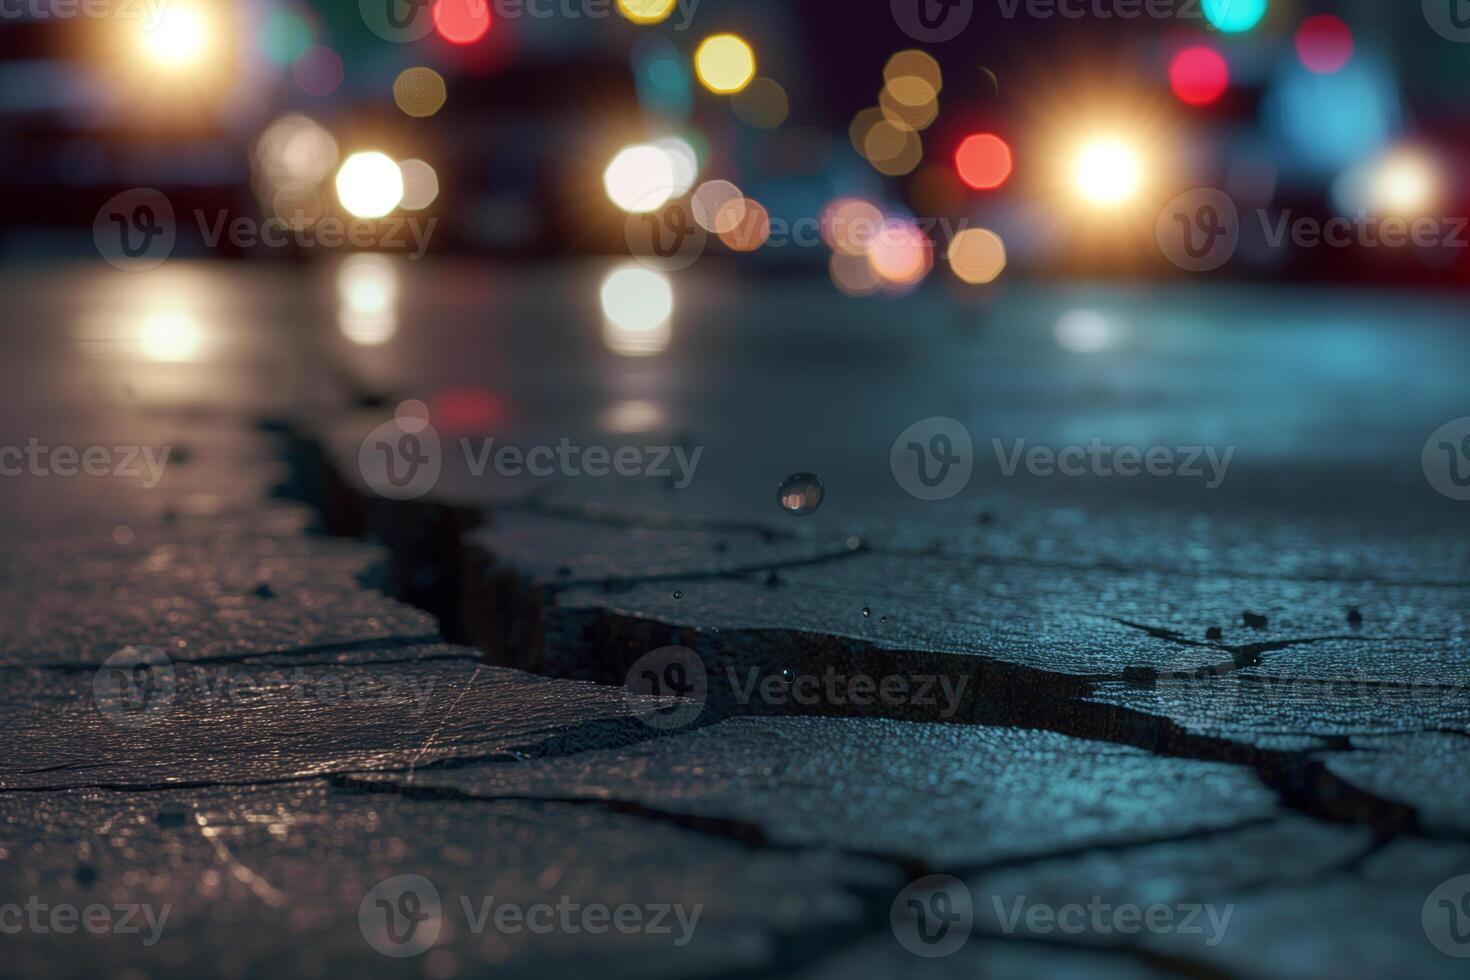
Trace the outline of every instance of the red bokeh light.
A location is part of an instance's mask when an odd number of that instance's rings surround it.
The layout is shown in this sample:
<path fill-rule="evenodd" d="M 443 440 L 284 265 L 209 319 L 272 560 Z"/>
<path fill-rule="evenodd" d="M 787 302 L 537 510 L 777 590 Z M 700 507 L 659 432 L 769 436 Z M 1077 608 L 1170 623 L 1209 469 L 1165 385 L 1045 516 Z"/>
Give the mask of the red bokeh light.
<path fill-rule="evenodd" d="M 997 188 L 1005 182 L 1012 172 L 1013 162 L 1010 148 L 1006 142 L 994 134 L 971 134 L 963 140 L 955 154 L 956 171 L 963 182 L 973 189 L 984 190 Z"/>
<path fill-rule="evenodd" d="M 430 417 L 439 433 L 448 435 L 482 434 L 493 431 L 503 424 L 507 416 L 507 407 L 501 398 L 487 389 L 474 387 L 457 387 L 438 392 L 430 398 Z"/>
<path fill-rule="evenodd" d="M 1169 65 L 1169 79 L 1172 90 L 1179 99 L 1188 105 L 1205 105 L 1216 101 L 1227 89 L 1229 82 L 1228 67 L 1223 57 L 1213 49 L 1205 46 L 1193 46 L 1177 53 Z"/>
<path fill-rule="evenodd" d="M 435 0 L 432 15 L 436 30 L 445 40 L 454 44 L 465 45 L 474 43 L 484 36 L 491 26 L 491 15 L 488 0 Z"/>
<path fill-rule="evenodd" d="M 1347 24 L 1339 18 L 1331 15 L 1319 15 L 1308 18 L 1300 25 L 1295 36 L 1295 45 L 1299 59 L 1308 70 L 1320 74 L 1330 74 L 1341 70 L 1351 58 L 1354 50 L 1354 44 L 1351 31 Z"/>

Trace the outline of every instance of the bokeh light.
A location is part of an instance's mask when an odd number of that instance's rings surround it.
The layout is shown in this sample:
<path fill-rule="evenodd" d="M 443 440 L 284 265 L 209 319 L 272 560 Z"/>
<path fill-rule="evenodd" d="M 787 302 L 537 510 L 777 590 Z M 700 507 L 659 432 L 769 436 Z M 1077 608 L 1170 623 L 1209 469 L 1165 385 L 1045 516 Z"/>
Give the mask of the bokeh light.
<path fill-rule="evenodd" d="M 283 65 L 291 63 L 312 44 L 312 33 L 308 23 L 292 11 L 280 11 L 269 16 L 262 25 L 260 32 L 260 44 L 262 52 L 273 62 Z"/>
<path fill-rule="evenodd" d="M 638 265 L 625 265 L 610 272 L 603 282 L 600 291 L 601 306 L 605 319 L 604 340 L 614 352 L 627 356 L 646 356 L 658 353 L 666 348 L 671 335 L 670 317 L 673 311 L 673 291 L 669 279 L 661 273 Z"/>
<path fill-rule="evenodd" d="M 387 256 L 363 253 L 350 256 L 339 266 L 337 278 L 339 331 L 351 342 L 364 346 L 375 346 L 387 342 L 397 331 L 397 305 L 399 289 L 397 268 Z"/>
<path fill-rule="evenodd" d="M 617 0 L 617 8 L 620 14 L 630 21 L 640 24 L 655 24 L 667 19 L 676 7 L 676 0 Z"/>
<path fill-rule="evenodd" d="M 429 206 L 437 198 L 439 191 L 439 183 L 437 173 L 431 165 L 421 159 L 409 159 L 399 163 L 404 188 L 401 206 L 404 210 L 414 211 L 421 210 Z"/>
<path fill-rule="evenodd" d="M 1410 218 L 1422 216 L 1432 211 L 1440 201 L 1442 180 L 1438 165 L 1428 154 L 1416 148 L 1401 148 L 1366 166 L 1351 169 L 1340 181 L 1335 196 L 1343 210 L 1350 213 L 1365 210 L 1382 215 Z"/>
<path fill-rule="evenodd" d="M 769 216 L 765 207 L 749 197 L 738 201 L 730 201 L 723 205 L 720 213 L 716 218 L 715 225 L 723 229 L 719 233 L 720 240 L 730 249 L 737 252 L 748 252 L 757 250 L 768 240 L 770 232 Z"/>
<path fill-rule="evenodd" d="M 711 36 L 701 43 L 696 52 L 694 60 L 696 73 L 704 87 L 717 94 L 732 94 L 745 88 L 755 76 L 756 66 L 754 53 L 748 43 L 736 35 L 727 33 Z"/>
<path fill-rule="evenodd" d="M 789 100 L 785 89 L 775 80 L 763 77 L 754 79 L 745 89 L 735 94 L 731 105 L 737 117 L 750 126 L 768 129 L 778 128 L 786 119 L 789 112 Z"/>
<path fill-rule="evenodd" d="M 865 256 L 836 253 L 831 256 L 829 270 L 833 282 L 841 292 L 849 296 L 858 297 L 871 296 L 879 291 L 883 283 Z"/>
<path fill-rule="evenodd" d="M 186 362 L 195 358 L 201 345 L 202 332 L 197 321 L 187 313 L 174 310 L 165 310 L 148 314 L 139 325 L 139 341 L 142 352 L 148 359 L 161 362 Z"/>
<path fill-rule="evenodd" d="M 150 24 L 143 20 L 139 21 L 138 37 L 142 54 L 148 63 L 168 71 L 176 71 L 190 68 L 202 63 L 215 46 L 215 27 L 202 9 L 181 1 L 163 5 L 156 23 Z"/>
<path fill-rule="evenodd" d="M 1307 18 L 1297 30 L 1294 41 L 1298 56 L 1304 67 L 1317 74 L 1333 74 L 1343 69 L 1351 59 L 1354 51 L 1354 40 L 1349 26 L 1338 17 L 1324 14 Z"/>
<path fill-rule="evenodd" d="M 877 206 L 865 200 L 854 198 L 844 198 L 831 202 L 824 211 L 821 220 L 821 232 L 825 243 L 838 254 L 850 257 L 862 257 L 866 254 L 884 221 L 882 213 Z"/>
<path fill-rule="evenodd" d="M 1210 24 L 1222 32 L 1233 33 L 1248 31 L 1259 23 L 1267 11 L 1267 0 L 1203 0 L 1203 11 Z"/>
<path fill-rule="evenodd" d="M 1006 267 L 1006 256 L 1003 240 L 995 232 L 981 228 L 969 228 L 961 231 L 952 239 L 948 254 L 951 270 L 962 281 L 971 284 L 982 284 L 994 281 Z"/>
<path fill-rule="evenodd" d="M 1114 138 L 1102 138 L 1084 144 L 1077 153 L 1072 170 L 1074 188 L 1083 199 L 1093 204 L 1105 207 L 1112 207 L 1131 199 L 1138 191 L 1142 178 L 1142 164 L 1138 153 L 1131 145 Z"/>
<path fill-rule="evenodd" d="M 292 65 L 293 77 L 301 90 L 313 96 L 326 96 L 335 92 L 342 82 L 344 75 L 343 63 L 339 55 L 330 47 L 316 45 L 306 48 Z"/>
<path fill-rule="evenodd" d="M 1001 186 L 1010 176 L 1013 164 L 1011 150 L 1006 142 L 993 133 L 971 134 L 963 140 L 955 153 L 955 166 L 960 179 L 970 187 L 979 190 L 991 189 Z"/>
<path fill-rule="evenodd" d="M 670 198 L 681 197 L 689 192 L 698 176 L 700 164 L 698 154 L 690 143 L 684 138 L 673 136 L 656 140 L 653 144 L 667 156 L 672 172 Z"/>
<path fill-rule="evenodd" d="M 443 106 L 447 97 L 447 87 L 444 79 L 438 72 L 426 67 L 411 67 L 401 72 L 394 81 L 392 88 L 394 100 L 399 109 L 409 116 L 421 118 L 435 115 Z"/>
<path fill-rule="evenodd" d="M 897 127 L 885 119 L 879 121 L 867 130 L 863 144 L 863 154 L 873 168 L 886 176 L 901 176 L 912 172 L 922 161 L 922 144 L 918 135 L 913 130 Z"/>
<path fill-rule="evenodd" d="M 402 173 L 397 163 L 380 151 L 364 151 L 350 155 L 337 173 L 335 184 L 338 198 L 344 208 L 358 218 L 377 218 L 386 215 L 399 205 L 404 193 Z"/>
<path fill-rule="evenodd" d="M 1097 311 L 1089 309 L 1074 309 L 1064 313 L 1056 323 L 1054 331 L 1057 342 L 1063 349 L 1077 353 L 1095 353 L 1106 349 L 1116 343 L 1115 332 L 1107 318 Z"/>
<path fill-rule="evenodd" d="M 651 212 L 663 206 L 674 194 L 676 176 L 673 163 L 668 153 L 653 144 L 637 144 L 621 149 L 603 172 L 604 187 L 609 198 L 618 208 L 631 213 Z"/>
<path fill-rule="evenodd" d="M 1205 105 L 1217 101 L 1230 85 L 1228 67 L 1224 57 L 1210 47 L 1199 45 L 1186 48 L 1178 52 L 1171 61 L 1168 72 L 1170 85 L 1176 96 L 1183 102 L 1190 105 Z"/>
<path fill-rule="evenodd" d="M 903 218 L 890 218 L 885 220 L 867 253 L 867 258 L 873 272 L 890 288 L 901 290 L 916 285 L 928 274 L 933 265 L 932 244 L 914 222 Z"/>
<path fill-rule="evenodd" d="M 894 84 L 897 80 L 907 77 L 922 79 L 936 95 L 943 89 L 942 72 L 936 60 L 925 52 L 915 49 L 911 49 L 895 53 L 885 65 L 884 74 L 885 87 Z"/>
<path fill-rule="evenodd" d="M 325 179 L 339 161 L 339 153 L 336 141 L 326 129 L 305 115 L 293 113 L 281 117 L 270 123 L 257 139 L 253 156 L 258 172 L 265 177 L 273 189 L 287 183 L 297 182 L 313 186 Z"/>
<path fill-rule="evenodd" d="M 435 29 L 444 40 L 457 45 L 469 45 L 479 40 L 490 30 L 492 18 L 488 0 L 435 0 L 431 13 Z"/>
<path fill-rule="evenodd" d="M 700 184 L 691 199 L 691 208 L 696 223 L 707 232 L 721 234 L 736 228 L 744 217 L 744 194 L 737 186 L 727 180 L 712 180 Z"/>

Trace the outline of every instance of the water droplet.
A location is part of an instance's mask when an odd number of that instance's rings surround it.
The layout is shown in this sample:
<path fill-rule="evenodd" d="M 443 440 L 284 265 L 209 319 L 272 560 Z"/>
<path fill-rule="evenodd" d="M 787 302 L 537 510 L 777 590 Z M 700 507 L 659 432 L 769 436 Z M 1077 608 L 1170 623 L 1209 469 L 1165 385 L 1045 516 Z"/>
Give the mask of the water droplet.
<path fill-rule="evenodd" d="M 870 608 L 866 606 L 862 608 L 862 614 L 864 618 L 870 617 L 871 613 Z"/>
<path fill-rule="evenodd" d="M 825 494 L 825 487 L 818 475 L 802 472 L 792 474 L 783 480 L 778 489 L 778 502 L 782 509 L 796 516 L 808 516 L 816 511 L 822 504 Z"/>
<path fill-rule="evenodd" d="M 677 591 L 677 590 L 672 593 L 672 597 L 676 600 L 682 599 L 683 595 L 682 591 Z"/>
<path fill-rule="evenodd" d="M 789 684 L 794 680 L 796 676 L 795 671 L 790 668 L 784 668 L 779 673 L 780 678 L 785 682 Z"/>
<path fill-rule="evenodd" d="M 882 616 L 881 618 L 880 616 L 880 623 L 886 624 L 887 622 L 887 618 L 886 616 Z"/>

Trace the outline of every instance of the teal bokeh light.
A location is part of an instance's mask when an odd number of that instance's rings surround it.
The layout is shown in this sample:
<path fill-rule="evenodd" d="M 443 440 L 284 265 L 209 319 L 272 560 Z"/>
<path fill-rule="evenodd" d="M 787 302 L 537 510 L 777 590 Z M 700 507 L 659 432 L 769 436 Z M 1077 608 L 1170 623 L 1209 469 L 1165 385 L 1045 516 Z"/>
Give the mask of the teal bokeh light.
<path fill-rule="evenodd" d="M 1268 0 L 1204 0 L 1203 7 L 1205 17 L 1214 27 L 1223 32 L 1234 33 L 1248 31 L 1260 22 L 1267 10 Z"/>
<path fill-rule="evenodd" d="M 262 26 L 260 34 L 261 48 L 268 58 L 279 64 L 290 64 L 313 42 L 312 30 L 305 20 L 293 12 L 283 11 L 271 15 Z"/>

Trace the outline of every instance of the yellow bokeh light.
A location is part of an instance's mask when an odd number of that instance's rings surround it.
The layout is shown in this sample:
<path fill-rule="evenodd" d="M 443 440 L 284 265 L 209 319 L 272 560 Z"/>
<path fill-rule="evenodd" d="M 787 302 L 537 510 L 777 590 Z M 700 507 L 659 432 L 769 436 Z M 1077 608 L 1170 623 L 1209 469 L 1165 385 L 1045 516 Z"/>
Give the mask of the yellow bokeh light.
<path fill-rule="evenodd" d="M 735 34 L 719 34 L 707 38 L 697 49 L 694 60 L 696 72 L 702 84 L 715 94 L 732 94 L 745 88 L 756 75 L 756 63 L 754 53 L 748 43 Z"/>
<path fill-rule="evenodd" d="M 212 26 L 202 10 L 194 6 L 178 3 L 168 3 L 156 22 L 140 26 L 139 40 L 142 54 L 148 62 L 170 71 L 193 67 L 203 62 L 214 43 Z"/>
<path fill-rule="evenodd" d="M 866 257 L 836 253 L 830 258 L 829 269 L 831 278 L 840 291 L 847 295 L 857 297 L 870 296 L 877 292 L 882 285 L 882 281 L 873 270 Z"/>
<path fill-rule="evenodd" d="M 720 240 L 730 249 L 737 252 L 748 252 L 757 250 L 768 240 L 770 232 L 769 216 L 764 206 L 749 197 L 736 201 L 726 202 L 716 220 L 716 226 L 726 229 L 719 233 Z"/>
<path fill-rule="evenodd" d="M 676 0 L 617 0 L 617 8 L 620 14 L 632 22 L 640 24 L 649 24 L 658 23 L 668 18 L 676 6 Z"/>
<path fill-rule="evenodd" d="M 397 76 L 392 87 L 394 100 L 399 109 L 409 116 L 420 118 L 432 116 L 442 108 L 447 98 L 447 88 L 444 78 L 434 70 L 424 67 L 407 68 Z"/>
<path fill-rule="evenodd" d="M 1074 189 L 1086 201 L 1104 207 L 1112 207 L 1126 202 L 1138 192 L 1142 181 L 1142 163 L 1138 152 L 1129 144 L 1114 138 L 1101 138 L 1085 144 L 1078 152 L 1073 162 L 1072 175 Z"/>
<path fill-rule="evenodd" d="M 404 193 L 402 172 L 396 162 L 381 152 L 368 151 L 351 154 L 338 171 L 335 182 L 338 199 L 348 212 L 358 218 L 377 218 L 386 215 L 399 205 Z"/>
<path fill-rule="evenodd" d="M 933 57 L 920 50 L 911 49 L 898 52 L 890 58 L 884 70 L 885 85 L 892 85 L 896 80 L 906 77 L 914 77 L 926 83 L 936 95 L 943 88 L 942 73 L 940 67 Z"/>
<path fill-rule="evenodd" d="M 625 212 L 642 213 L 654 211 L 661 207 L 674 195 L 677 179 L 674 162 L 666 150 L 651 144 L 637 144 L 621 149 L 605 170 L 603 176 L 604 186 L 609 200 Z"/>
<path fill-rule="evenodd" d="M 880 210 L 870 202 L 854 198 L 838 199 L 829 204 L 823 215 L 821 231 L 826 244 L 838 254 L 850 257 L 864 257 L 882 225 L 884 219 Z"/>
<path fill-rule="evenodd" d="M 1006 266 L 1005 246 L 999 235 L 987 229 L 979 228 L 969 228 L 959 232 L 951 242 L 948 254 L 951 269 L 961 281 L 971 284 L 982 284 L 994 281 Z"/>

